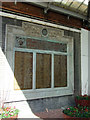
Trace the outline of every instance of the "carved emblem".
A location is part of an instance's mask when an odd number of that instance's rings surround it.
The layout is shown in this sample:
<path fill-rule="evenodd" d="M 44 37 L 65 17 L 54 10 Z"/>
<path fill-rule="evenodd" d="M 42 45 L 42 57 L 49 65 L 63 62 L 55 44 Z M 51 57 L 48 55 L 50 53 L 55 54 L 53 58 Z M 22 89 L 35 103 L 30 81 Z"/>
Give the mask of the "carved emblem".
<path fill-rule="evenodd" d="M 15 41 L 15 47 L 26 47 L 26 38 L 21 36 L 16 36 Z"/>

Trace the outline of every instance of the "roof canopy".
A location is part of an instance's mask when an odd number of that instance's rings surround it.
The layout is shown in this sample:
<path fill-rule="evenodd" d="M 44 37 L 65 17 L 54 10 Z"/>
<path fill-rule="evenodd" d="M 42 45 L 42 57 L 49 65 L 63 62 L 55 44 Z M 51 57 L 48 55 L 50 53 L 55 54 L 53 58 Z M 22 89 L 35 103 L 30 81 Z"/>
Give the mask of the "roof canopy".
<path fill-rule="evenodd" d="M 83 15 L 86 15 L 87 13 L 88 4 L 88 0 L 54 0 L 54 2 L 52 2 L 52 4 L 58 6 L 62 7 L 66 9 L 68 9 L 72 11 L 74 11 Z"/>

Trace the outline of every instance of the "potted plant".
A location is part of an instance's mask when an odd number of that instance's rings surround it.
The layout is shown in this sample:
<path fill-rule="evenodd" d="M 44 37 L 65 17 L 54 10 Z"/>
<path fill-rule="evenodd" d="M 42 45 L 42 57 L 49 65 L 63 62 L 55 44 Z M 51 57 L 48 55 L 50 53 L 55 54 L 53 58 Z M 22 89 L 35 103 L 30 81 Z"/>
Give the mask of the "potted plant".
<path fill-rule="evenodd" d="M 12 107 L 10 106 L 8 107 L 1 107 L 0 110 L 0 120 L 2 120 L 4 118 L 9 118 L 9 120 L 10 120 L 11 117 L 11 120 L 13 119 L 13 120 L 18 117 L 19 110 L 14 107 L 16 106 Z"/>
<path fill-rule="evenodd" d="M 90 106 L 90 96 L 86 95 L 80 95 L 75 97 L 76 107 L 79 103 L 79 105 L 84 106 Z"/>
<path fill-rule="evenodd" d="M 78 105 L 76 108 L 76 106 L 67 108 L 64 110 L 63 111 L 64 115 L 63 113 L 63 117 L 67 120 L 69 118 L 71 118 L 72 120 L 76 120 L 74 119 L 79 120 L 81 118 L 84 120 L 88 120 L 86 119 L 90 118 L 90 108 L 86 106 L 82 106 Z"/>

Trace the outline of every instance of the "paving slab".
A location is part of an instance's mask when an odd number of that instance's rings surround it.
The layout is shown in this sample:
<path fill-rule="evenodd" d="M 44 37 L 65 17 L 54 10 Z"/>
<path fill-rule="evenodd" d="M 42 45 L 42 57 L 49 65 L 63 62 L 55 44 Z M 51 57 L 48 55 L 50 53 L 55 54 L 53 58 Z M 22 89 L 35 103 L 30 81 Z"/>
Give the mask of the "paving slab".
<path fill-rule="evenodd" d="M 40 118 L 63 118 L 63 116 L 62 109 L 49 110 L 47 108 L 46 111 L 37 113 L 33 113 Z"/>

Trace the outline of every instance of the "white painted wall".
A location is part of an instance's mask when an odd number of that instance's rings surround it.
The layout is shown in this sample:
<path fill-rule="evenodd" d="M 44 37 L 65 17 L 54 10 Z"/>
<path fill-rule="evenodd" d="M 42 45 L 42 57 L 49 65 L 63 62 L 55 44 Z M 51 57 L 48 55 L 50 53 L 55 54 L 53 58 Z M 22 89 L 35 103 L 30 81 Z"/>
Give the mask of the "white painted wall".
<path fill-rule="evenodd" d="M 20 95 L 14 95 L 13 87 L 13 83 L 14 75 L 8 62 L 5 55 L 4 54 L 0 46 L 0 105 L 1 107 L 4 102 L 9 100 L 10 99 L 15 100 L 16 97 L 20 97 Z M 37 118 L 39 117 L 35 116 L 31 110 L 31 109 L 28 104 L 27 101 L 23 101 L 21 102 L 15 102 L 6 104 L 6 106 L 11 105 L 9 106 L 14 106 L 18 109 L 19 109 L 20 112 L 19 113 L 18 118 Z M 23 96 L 24 99 L 25 97 L 21 91 L 21 97 Z"/>
<path fill-rule="evenodd" d="M 90 46 L 89 48 L 90 44 L 90 32 L 89 30 L 88 37 L 88 61 L 90 61 Z M 88 93 L 90 96 L 90 87 L 89 89 L 90 85 L 90 75 L 89 73 L 88 75 Z M 90 73 L 90 62 L 88 62 L 88 72 Z"/>
<path fill-rule="evenodd" d="M 82 91 L 81 89 L 82 95 L 87 94 L 88 94 L 88 31 L 84 29 L 81 29 L 81 87 Z"/>
<path fill-rule="evenodd" d="M 2 51 L 1 46 L 0 48 L 0 103 L 4 102 L 7 98 L 8 100 L 8 98 L 10 94 L 11 88 L 12 90 L 13 84 L 12 80 L 13 78 L 13 74 L 11 69 L 7 61 L 6 57 Z"/>

